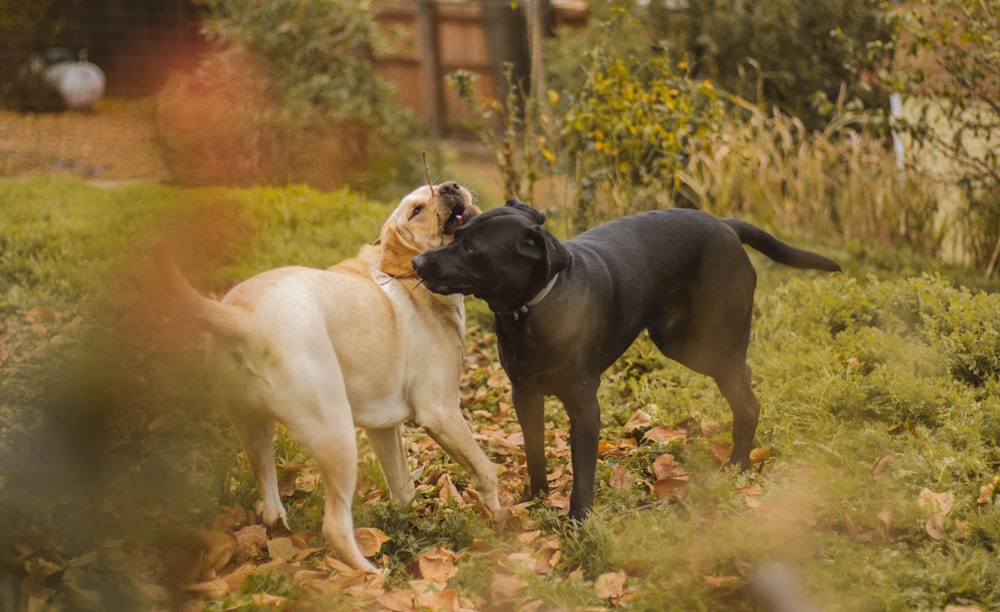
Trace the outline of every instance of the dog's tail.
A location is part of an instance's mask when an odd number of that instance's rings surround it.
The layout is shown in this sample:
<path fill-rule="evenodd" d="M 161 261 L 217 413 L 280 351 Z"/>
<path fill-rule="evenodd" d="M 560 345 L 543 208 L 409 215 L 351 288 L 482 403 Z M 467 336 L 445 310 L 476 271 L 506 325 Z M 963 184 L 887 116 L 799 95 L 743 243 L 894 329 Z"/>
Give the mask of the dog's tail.
<path fill-rule="evenodd" d="M 246 336 L 243 324 L 245 315 L 238 306 L 226 304 L 202 295 L 190 284 L 177 267 L 166 246 L 158 241 L 152 246 L 152 256 L 156 271 L 168 295 L 179 307 L 185 316 L 193 320 L 207 331 L 215 335 L 230 338 Z"/>
<path fill-rule="evenodd" d="M 723 219 L 723 222 L 731 228 L 739 238 L 740 242 L 749 246 L 777 262 L 794 268 L 822 270 L 832 272 L 837 272 L 841 270 L 840 265 L 831 259 L 814 252 L 790 246 L 761 229 L 747 222 L 736 219 Z"/>

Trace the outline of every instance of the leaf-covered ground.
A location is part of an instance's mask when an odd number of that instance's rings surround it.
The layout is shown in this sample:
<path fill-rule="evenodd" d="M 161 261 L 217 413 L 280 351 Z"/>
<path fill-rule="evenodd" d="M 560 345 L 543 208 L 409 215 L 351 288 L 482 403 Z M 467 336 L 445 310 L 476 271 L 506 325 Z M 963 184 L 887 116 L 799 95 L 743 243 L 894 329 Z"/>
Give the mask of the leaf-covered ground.
<path fill-rule="evenodd" d="M 750 358 L 763 411 L 752 470 L 740 474 L 723 466 L 730 447 L 730 411 L 712 382 L 664 359 L 646 339 L 640 339 L 606 375 L 601 389 L 602 431 L 595 515 L 575 529 L 564 520 L 571 483 L 566 417 L 556 401 L 548 407 L 547 438 L 551 491 L 546 499 L 517 506 L 524 483 L 523 457 L 507 381 L 497 362 L 489 316 L 480 302 L 470 301 L 463 403 L 467 420 L 499 471 L 505 513 L 488 517 L 464 473 L 417 427 L 408 428 L 406 444 L 419 496 L 406 509 L 389 504 L 377 465 L 363 442 L 355 515 L 358 540 L 385 571 L 369 575 L 348 569 L 332 556 L 319 533 L 323 489 L 308 455 L 282 432 L 276 443 L 291 533 L 268 532 L 259 524 L 255 486 L 238 443 L 208 393 L 195 334 L 166 318 L 142 258 L 152 235 L 167 236 L 200 287 L 217 293 L 251 273 L 290 262 L 321 266 L 348 256 L 372 238 L 392 205 L 345 192 L 323 194 L 305 188 L 185 191 L 149 185 L 104 189 L 73 180 L 39 178 L 0 185 L 0 280 L 0 607 L 36 609 L 370 609 L 374 610 L 769 609 L 782 597 L 795 609 L 870 610 L 1000 608 L 1000 497 L 1000 310 L 996 294 L 963 287 L 932 262 L 860 247 L 831 251 L 847 268 L 843 275 L 803 274 L 754 257 L 760 277 Z"/>

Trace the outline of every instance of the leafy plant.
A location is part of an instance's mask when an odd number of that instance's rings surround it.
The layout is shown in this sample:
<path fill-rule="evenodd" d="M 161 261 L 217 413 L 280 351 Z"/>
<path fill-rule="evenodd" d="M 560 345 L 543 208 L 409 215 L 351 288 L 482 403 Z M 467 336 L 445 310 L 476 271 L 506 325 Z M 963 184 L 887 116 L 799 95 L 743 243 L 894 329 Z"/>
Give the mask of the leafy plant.
<path fill-rule="evenodd" d="M 287 0 L 262 4 L 233 0 L 216 0 L 210 4 L 212 16 L 205 29 L 217 46 L 195 74 L 176 76 L 161 93 L 160 133 L 177 177 L 189 184 L 235 184 L 307 182 L 315 187 L 326 188 L 349 185 L 375 188 L 420 182 L 420 152 L 415 140 L 421 129 L 411 114 L 400 106 L 390 85 L 376 74 L 371 59 L 372 49 L 380 44 L 369 3 Z"/>

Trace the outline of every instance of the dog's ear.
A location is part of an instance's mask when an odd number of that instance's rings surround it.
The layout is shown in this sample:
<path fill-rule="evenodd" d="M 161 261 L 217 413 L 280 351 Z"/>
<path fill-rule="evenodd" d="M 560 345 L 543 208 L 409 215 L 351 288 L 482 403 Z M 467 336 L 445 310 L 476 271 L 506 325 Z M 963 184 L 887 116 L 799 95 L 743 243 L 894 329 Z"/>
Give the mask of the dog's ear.
<path fill-rule="evenodd" d="M 505 204 L 505 206 L 521 212 L 529 216 L 536 224 L 541 225 L 545 222 L 546 216 L 544 213 L 535 209 L 529 205 L 515 198 L 508 200 Z"/>
<path fill-rule="evenodd" d="M 517 249 L 518 253 L 527 257 L 545 262 L 548 279 L 567 266 L 569 262 L 569 255 L 565 248 L 556 237 L 539 225 L 528 229 L 518 242 Z"/>
<path fill-rule="evenodd" d="M 390 220 L 383 228 L 382 234 L 376 244 L 381 249 L 379 268 L 384 272 L 392 276 L 404 276 L 413 274 L 412 258 L 420 254 L 419 250 L 413 245 L 409 243 L 402 237 L 394 220 Z"/>

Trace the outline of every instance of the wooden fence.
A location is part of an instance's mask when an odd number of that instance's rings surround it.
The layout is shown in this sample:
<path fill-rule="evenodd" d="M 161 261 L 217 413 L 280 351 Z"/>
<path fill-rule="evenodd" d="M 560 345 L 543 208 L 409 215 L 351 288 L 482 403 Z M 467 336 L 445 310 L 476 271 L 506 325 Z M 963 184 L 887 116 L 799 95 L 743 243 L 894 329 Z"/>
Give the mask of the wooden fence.
<path fill-rule="evenodd" d="M 396 85 L 401 103 L 412 110 L 436 138 L 469 135 L 464 125 L 474 117 L 453 90 L 446 86 L 447 75 L 461 68 L 477 75 L 477 93 L 481 96 L 499 97 L 478 2 L 437 2 L 430 0 L 412 0 L 380 5 L 376 12 L 377 24 L 391 45 L 391 49 L 375 58 L 376 70 L 380 75 Z M 584 25 L 587 15 L 582 3 L 564 4 L 552 3 L 553 18 L 556 23 L 577 27 Z"/>

